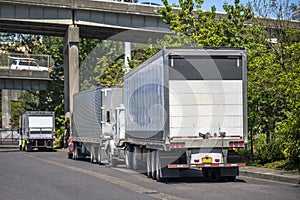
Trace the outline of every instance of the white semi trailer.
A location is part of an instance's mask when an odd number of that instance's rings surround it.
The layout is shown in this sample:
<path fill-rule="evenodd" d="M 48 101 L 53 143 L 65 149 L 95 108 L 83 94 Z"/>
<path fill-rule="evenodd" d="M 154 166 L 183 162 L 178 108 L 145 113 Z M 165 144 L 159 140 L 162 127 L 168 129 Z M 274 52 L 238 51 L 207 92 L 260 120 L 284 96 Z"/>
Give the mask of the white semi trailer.
<path fill-rule="evenodd" d="M 114 145 L 117 141 L 117 137 L 113 135 L 113 130 L 115 130 L 116 123 L 115 112 L 123 102 L 123 88 L 119 87 L 112 88 L 110 87 L 105 88 L 99 87 L 91 90 L 78 93 L 74 95 L 72 120 L 71 129 L 71 135 L 68 140 L 68 157 L 73 159 L 84 158 L 89 158 L 92 163 L 97 161 L 100 165 L 102 161 L 107 160 L 112 151 L 116 148 Z M 118 163 L 110 157 L 109 162 L 114 166 Z"/>
<path fill-rule="evenodd" d="M 20 150 L 30 151 L 34 148 L 41 149 L 50 149 L 50 151 L 53 147 L 54 135 L 55 121 L 55 117 L 54 112 L 50 111 L 27 111 L 26 113 L 21 116 L 20 115 L 19 130 L 20 135 L 19 142 Z"/>
<path fill-rule="evenodd" d="M 124 90 L 118 90 L 119 97 L 124 96 L 124 105 L 122 104 L 123 100 L 111 108 L 114 114 L 114 120 L 110 120 L 111 126 L 109 137 L 99 143 L 108 158 L 110 164 L 115 165 L 124 158 L 127 167 L 135 169 L 146 165 L 147 176 L 159 181 L 169 178 L 180 177 L 182 171 L 193 168 L 202 169 L 203 176 L 216 179 L 223 178 L 234 180 L 237 175 L 240 167 L 246 165 L 240 162 L 234 149 L 243 148 L 247 145 L 247 116 L 246 71 L 246 49 L 228 48 L 204 48 L 166 47 L 124 77 Z M 105 116 L 105 106 L 99 104 L 96 109 L 100 112 L 99 116 Z M 105 137 L 104 128 L 99 125 L 98 130 L 100 140 Z M 102 124 L 109 122 L 100 120 Z M 114 101 L 116 97 L 107 101 Z M 74 96 L 74 106 L 76 105 Z"/>

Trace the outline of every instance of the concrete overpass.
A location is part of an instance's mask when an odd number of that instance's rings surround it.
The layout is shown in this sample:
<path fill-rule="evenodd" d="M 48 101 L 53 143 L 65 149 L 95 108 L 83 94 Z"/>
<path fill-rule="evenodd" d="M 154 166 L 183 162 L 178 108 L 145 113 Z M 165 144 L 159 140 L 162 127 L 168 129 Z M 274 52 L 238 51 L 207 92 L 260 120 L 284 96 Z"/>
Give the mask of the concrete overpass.
<path fill-rule="evenodd" d="M 152 6 L 139 4 L 108 1 L 82 0 L 53 0 L 49 1 L 43 0 L 0 0 L 0 32 L 24 33 L 40 35 L 47 35 L 64 37 L 70 25 L 79 27 L 79 37 L 105 39 L 126 31 L 130 30 L 132 34 L 126 34 L 126 37 L 122 36 L 113 38 L 116 40 L 139 42 L 145 43 L 150 38 L 155 39 L 160 38 L 165 34 L 170 32 L 168 26 L 162 20 L 159 15 L 157 6 Z"/>
<path fill-rule="evenodd" d="M 1 90 L 5 89 L 14 90 L 46 90 L 48 83 L 52 80 L 50 79 L 49 78 L 49 72 L 39 71 L 31 71 L 23 70 L 21 71 L 17 70 L 5 69 L 1 69 L 0 72 L 0 88 Z"/>

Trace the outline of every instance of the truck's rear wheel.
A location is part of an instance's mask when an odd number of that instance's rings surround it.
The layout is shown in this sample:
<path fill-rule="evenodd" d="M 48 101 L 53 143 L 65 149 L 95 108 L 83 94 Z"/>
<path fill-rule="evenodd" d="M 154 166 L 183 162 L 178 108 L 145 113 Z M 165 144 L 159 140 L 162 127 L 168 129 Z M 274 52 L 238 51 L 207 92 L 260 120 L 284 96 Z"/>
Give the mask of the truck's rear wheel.
<path fill-rule="evenodd" d="M 78 144 L 74 143 L 74 150 L 73 155 L 73 159 L 76 160 L 78 159 L 78 150 L 77 145 Z"/>
<path fill-rule="evenodd" d="M 132 151 L 130 146 L 127 146 L 125 150 L 125 160 L 126 166 L 128 169 L 132 169 Z"/>
<path fill-rule="evenodd" d="M 101 164 L 101 146 L 99 146 L 98 149 L 97 161 L 100 166 Z"/>
<path fill-rule="evenodd" d="M 94 163 L 94 155 L 92 151 L 90 153 L 90 162 L 93 163 Z"/>
<path fill-rule="evenodd" d="M 96 150 L 96 147 L 93 145 L 91 145 L 90 148 L 91 148 L 90 151 L 90 162 L 92 163 L 96 162 L 96 152 L 95 154 Z"/>
<path fill-rule="evenodd" d="M 151 156 L 152 152 L 153 151 L 149 150 L 147 152 L 147 176 L 148 178 L 152 178 L 152 174 L 151 161 Z"/>
<path fill-rule="evenodd" d="M 158 182 L 162 182 L 163 181 L 162 172 L 162 168 L 160 156 L 160 152 L 158 151 L 156 151 L 156 179 Z"/>
<path fill-rule="evenodd" d="M 31 145 L 26 144 L 25 146 L 25 150 L 26 152 L 30 152 L 31 150 Z"/>
<path fill-rule="evenodd" d="M 155 180 L 156 180 L 156 151 L 155 150 L 151 152 L 151 169 L 152 179 Z"/>
<path fill-rule="evenodd" d="M 73 155 L 73 153 L 68 153 L 68 159 L 72 159 Z"/>
<path fill-rule="evenodd" d="M 138 147 L 139 148 L 138 146 L 134 146 L 132 152 L 132 167 L 134 170 L 138 170 L 139 169 L 138 158 L 139 151 Z"/>

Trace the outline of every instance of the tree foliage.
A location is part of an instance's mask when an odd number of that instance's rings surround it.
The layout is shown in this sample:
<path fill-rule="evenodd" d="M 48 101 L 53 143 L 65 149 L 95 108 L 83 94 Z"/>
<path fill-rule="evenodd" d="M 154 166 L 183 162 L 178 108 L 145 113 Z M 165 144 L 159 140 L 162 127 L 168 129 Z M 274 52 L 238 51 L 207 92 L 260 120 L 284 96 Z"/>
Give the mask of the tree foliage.
<path fill-rule="evenodd" d="M 187 36 L 194 41 L 194 45 L 205 46 L 212 46 L 247 47 L 248 81 L 248 112 L 249 130 L 254 137 L 258 137 L 263 133 L 266 141 L 256 140 L 259 144 L 254 144 L 256 156 L 262 164 L 277 161 L 281 159 L 286 159 L 286 164 L 294 167 L 300 169 L 299 159 L 300 151 L 299 136 L 300 138 L 299 125 L 299 98 L 300 70 L 299 61 L 299 31 L 291 29 L 290 22 L 282 19 L 287 19 L 288 13 L 288 3 L 272 1 L 254 1 L 254 4 L 242 5 L 239 0 L 235 0 L 233 5 L 226 3 L 222 6 L 226 12 L 224 16 L 218 16 L 214 7 L 209 11 L 202 11 L 201 7 L 204 1 L 202 0 L 179 0 L 180 9 L 174 9 L 168 4 L 167 0 L 162 0 L 166 7 L 159 10 L 162 15 L 165 22 L 170 25 L 170 29 L 177 33 L 181 33 Z M 260 18 L 254 17 L 253 13 L 264 13 Z M 271 16 L 277 16 L 277 20 L 269 20 L 265 18 Z M 256 8 L 261 8 L 260 12 Z M 262 3 L 265 7 L 261 6 Z"/>

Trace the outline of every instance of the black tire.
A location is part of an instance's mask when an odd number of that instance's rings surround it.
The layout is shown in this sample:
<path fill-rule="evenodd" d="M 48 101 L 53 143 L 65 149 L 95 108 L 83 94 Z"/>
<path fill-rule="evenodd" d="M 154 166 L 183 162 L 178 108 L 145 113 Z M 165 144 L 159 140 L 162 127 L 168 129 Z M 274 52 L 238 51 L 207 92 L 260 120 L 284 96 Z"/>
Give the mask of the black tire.
<path fill-rule="evenodd" d="M 72 159 L 73 155 L 73 153 L 68 153 L 68 159 Z"/>
<path fill-rule="evenodd" d="M 132 169 L 132 151 L 130 146 L 127 146 L 126 150 L 125 148 L 125 160 L 126 166 L 128 169 Z"/>
<path fill-rule="evenodd" d="M 138 158 L 137 160 L 138 154 L 138 147 L 136 146 L 135 145 L 132 149 L 132 168 L 133 170 L 137 170 L 139 169 Z"/>
<path fill-rule="evenodd" d="M 149 150 L 147 152 L 147 176 L 148 178 L 152 178 L 152 171 L 151 164 L 152 166 L 151 160 L 151 156 L 152 152 L 153 151 Z"/>
<path fill-rule="evenodd" d="M 164 180 L 163 176 L 162 175 L 162 167 L 161 162 L 160 155 L 159 151 L 156 151 L 156 181 L 159 182 L 163 182 Z"/>
<path fill-rule="evenodd" d="M 151 171 L 152 169 L 151 175 L 152 173 L 152 179 L 155 180 L 156 180 L 156 151 L 155 150 L 151 152 Z"/>
<path fill-rule="evenodd" d="M 25 151 L 28 152 L 32 151 L 31 150 L 31 145 L 27 145 L 26 143 L 25 147 Z"/>
<path fill-rule="evenodd" d="M 90 153 L 90 162 L 93 163 L 94 163 L 94 156 L 92 150 Z"/>
<path fill-rule="evenodd" d="M 76 160 L 78 159 L 78 150 L 77 145 L 78 144 L 74 143 L 74 150 L 73 155 L 73 159 Z"/>
<path fill-rule="evenodd" d="M 101 164 L 101 148 L 99 145 L 98 150 L 97 161 L 100 166 Z"/>

